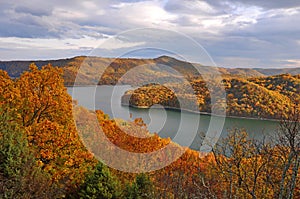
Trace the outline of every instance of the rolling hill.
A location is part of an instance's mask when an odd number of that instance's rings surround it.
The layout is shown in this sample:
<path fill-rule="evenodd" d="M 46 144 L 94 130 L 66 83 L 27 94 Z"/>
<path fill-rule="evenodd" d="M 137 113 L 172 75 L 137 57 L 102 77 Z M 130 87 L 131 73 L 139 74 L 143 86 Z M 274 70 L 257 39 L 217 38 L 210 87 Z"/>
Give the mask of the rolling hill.
<path fill-rule="evenodd" d="M 180 74 L 188 77 L 199 76 L 199 74 L 195 69 L 194 65 L 199 68 L 202 75 L 214 72 L 210 66 L 206 66 L 196 63 L 190 63 L 167 56 L 162 56 L 157 58 L 151 59 L 118 58 L 116 59 L 111 58 L 93 57 L 80 56 L 72 58 L 53 60 L 43 60 L 21 61 L 0 61 L 0 69 L 7 71 L 10 76 L 14 78 L 19 77 L 22 72 L 28 70 L 29 64 L 33 62 L 40 68 L 44 65 L 49 64 L 63 68 L 64 74 L 65 84 L 70 86 L 74 84 L 75 79 L 77 74 L 77 83 L 81 85 L 84 84 L 93 84 L 97 83 L 102 84 L 114 84 L 126 73 L 132 69 L 135 68 L 133 72 L 137 69 L 138 76 L 144 74 L 138 68 L 142 66 L 144 67 L 148 66 L 148 72 L 157 72 L 153 66 L 159 66 L 159 70 L 163 65 L 175 70 Z M 259 77 L 283 74 L 288 73 L 292 75 L 296 75 L 300 74 L 300 68 L 269 69 L 263 68 L 226 68 L 218 67 L 219 74 L 225 75 L 244 77 Z M 101 78 L 96 75 L 98 74 L 103 74 Z M 121 82 L 122 83 L 131 83 L 127 81 Z M 170 72 L 169 70 L 164 72 Z M 148 76 L 145 73 L 144 76 Z"/>
<path fill-rule="evenodd" d="M 227 116 L 268 119 L 280 119 L 288 116 L 286 112 L 295 106 L 299 109 L 300 93 L 300 80 L 299 75 L 282 74 L 273 76 L 263 77 L 256 77 L 246 78 L 231 76 L 222 79 L 222 84 L 218 84 L 212 79 L 205 81 L 200 77 L 192 79 L 189 83 L 181 84 L 168 83 L 164 84 L 148 84 L 133 90 L 127 91 L 122 98 L 122 104 L 135 107 L 150 108 L 152 105 L 159 104 L 167 108 L 182 109 L 195 112 L 208 113 L 212 113 L 212 101 L 215 101 L 214 106 L 214 113 L 222 115 L 225 110 Z M 188 89 L 189 84 L 192 86 L 192 93 Z M 222 95 L 226 92 L 226 97 L 217 98 Z M 213 93 L 217 96 L 214 100 L 212 97 Z"/>
<path fill-rule="evenodd" d="M 189 110 L 211 113 L 212 108 L 218 113 L 225 110 L 228 116 L 279 119 L 292 105 L 299 104 L 300 96 L 300 68 L 271 69 L 255 68 L 217 68 L 203 65 L 196 63 L 190 63 L 167 56 L 163 56 L 152 59 L 119 58 L 115 59 L 111 58 L 91 57 L 80 56 L 68 59 L 37 61 L 14 61 L 0 62 L 0 69 L 7 71 L 10 76 L 14 78 L 19 77 L 22 72 L 28 70 L 29 64 L 33 62 L 40 68 L 44 65 L 49 64 L 62 68 L 64 73 L 63 78 L 66 86 L 81 85 L 104 85 L 127 84 L 140 88 L 136 90 L 127 92 L 123 99 L 123 103 L 133 106 L 141 107 L 149 107 L 155 104 L 160 104 L 166 107 L 173 108 L 183 108 Z M 211 100 L 215 100 L 217 106 L 211 107 Z M 216 96 L 227 95 L 224 98 L 220 97 L 213 99 L 212 94 Z M 196 109 L 192 108 L 196 102 Z M 177 103 L 180 99 L 181 104 Z"/>

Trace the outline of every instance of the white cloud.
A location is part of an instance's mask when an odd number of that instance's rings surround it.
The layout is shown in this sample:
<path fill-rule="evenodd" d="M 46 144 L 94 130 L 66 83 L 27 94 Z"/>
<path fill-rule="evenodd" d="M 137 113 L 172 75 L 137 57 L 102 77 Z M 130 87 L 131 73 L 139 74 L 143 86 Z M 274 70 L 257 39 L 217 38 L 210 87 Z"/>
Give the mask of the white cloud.
<path fill-rule="evenodd" d="M 3 37 L 5 38 L 0 38 L 0 42 L 1 46 L 5 46 L 5 48 L 32 49 L 30 48 L 41 49 L 47 49 L 70 50 L 78 50 L 82 48 L 89 49 L 91 50 L 95 48 L 101 49 L 112 50 L 122 48 L 126 48 L 138 46 L 144 44 L 143 42 L 128 42 L 120 40 L 115 38 L 103 39 L 97 39 L 90 37 L 85 37 L 78 39 L 74 39 L 70 38 L 66 39 L 58 39 L 54 38 L 50 39 L 30 38 Z"/>
<path fill-rule="evenodd" d="M 139 1 L 141 2 L 127 3 L 120 3 L 112 5 L 112 8 L 115 8 L 106 14 L 111 15 L 116 15 L 120 17 L 122 23 L 124 22 L 128 23 L 129 26 L 132 25 L 139 27 L 147 27 L 152 26 L 161 27 L 159 26 L 167 27 L 172 25 L 172 20 L 176 19 L 176 15 L 168 12 L 163 9 L 159 1 Z"/>
<path fill-rule="evenodd" d="M 280 61 L 283 62 L 285 67 L 300 67 L 300 59 L 290 59 L 286 60 Z"/>
<path fill-rule="evenodd" d="M 16 49 L 18 53 L 28 53 L 24 49 L 36 48 L 45 54 L 51 50 L 70 50 L 66 55 L 71 51 L 81 53 L 80 49 L 92 49 L 107 38 L 119 33 L 130 29 L 146 27 L 169 29 L 184 33 L 192 37 L 207 48 L 215 59 L 223 60 L 222 65 L 232 64 L 237 65 L 250 65 L 258 64 L 263 67 L 269 64 L 279 65 L 281 61 L 271 62 L 265 58 L 273 59 L 290 60 L 287 64 L 292 64 L 291 59 L 296 61 L 300 47 L 300 27 L 296 25 L 299 21 L 300 13 L 300 3 L 293 2 L 275 1 L 264 2 L 259 0 L 232 0 L 228 1 L 170 0 L 103 0 L 99 1 L 85 0 L 45 1 L 37 0 L 25 1 L 21 3 L 17 0 L 12 0 L 2 4 L 0 8 L 0 26 L 5 27 L 0 30 L 1 57 Z M 110 40 L 111 44 L 101 47 L 111 51 L 141 45 L 145 46 L 148 42 L 147 38 L 143 41 Z M 172 38 L 167 45 L 178 49 L 181 44 L 178 38 Z M 149 40 L 160 40 L 161 34 L 149 35 Z M 8 48 L 12 51 L 4 51 Z"/>

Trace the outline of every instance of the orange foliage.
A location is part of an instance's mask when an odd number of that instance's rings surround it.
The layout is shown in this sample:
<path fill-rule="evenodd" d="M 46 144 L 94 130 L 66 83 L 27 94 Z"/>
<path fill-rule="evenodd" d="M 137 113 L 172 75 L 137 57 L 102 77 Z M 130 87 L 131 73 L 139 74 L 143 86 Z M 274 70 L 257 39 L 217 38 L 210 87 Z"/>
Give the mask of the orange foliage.
<path fill-rule="evenodd" d="M 30 147 L 34 149 L 36 158 L 39 165 L 52 176 L 52 179 L 63 183 L 68 182 L 69 186 L 77 185 L 82 181 L 89 167 L 93 167 L 96 162 L 92 155 L 85 148 L 81 142 L 76 130 L 72 115 L 72 100 L 66 91 L 62 77 L 62 70 L 48 65 L 39 70 L 34 64 L 30 64 L 30 71 L 23 73 L 19 78 L 14 81 L 9 78 L 6 72 L 0 71 L 0 97 L 4 99 L 0 103 L 7 103 L 11 109 L 17 112 L 18 119 L 26 131 Z"/>
<path fill-rule="evenodd" d="M 201 187 L 201 179 L 199 176 L 205 162 L 205 159 L 201 160 L 198 152 L 180 146 L 174 143 L 168 138 L 161 138 L 156 134 L 150 134 L 140 118 L 135 121 L 111 120 L 101 111 L 95 111 L 100 125 L 106 137 L 116 146 L 129 152 L 142 153 L 149 153 L 163 148 L 168 145 L 171 145 L 170 149 L 159 155 L 155 161 L 165 162 L 177 156 L 175 155 L 185 150 L 182 156 L 180 157 L 171 164 L 159 170 L 155 171 L 149 173 L 152 179 L 161 192 L 165 191 L 175 196 L 180 193 L 179 188 L 180 189 L 191 196 L 199 194 L 199 187 Z M 110 151 L 114 149 L 102 145 L 101 138 L 97 133 L 90 133 L 95 132 L 97 127 L 93 126 L 92 121 L 93 113 L 79 107 L 75 107 L 75 114 L 78 115 L 78 120 L 77 124 L 78 129 L 82 129 L 86 128 L 82 133 L 84 140 L 93 152 L 97 153 L 98 150 L 104 150 L 108 153 L 112 154 L 116 154 L 119 152 Z M 111 168 L 112 172 L 119 177 L 120 180 L 124 182 L 134 180 L 135 174 L 118 171 Z M 140 160 L 129 159 L 129 164 Z M 112 157 L 112 161 L 116 157 Z M 140 164 L 144 164 L 142 161 Z"/>

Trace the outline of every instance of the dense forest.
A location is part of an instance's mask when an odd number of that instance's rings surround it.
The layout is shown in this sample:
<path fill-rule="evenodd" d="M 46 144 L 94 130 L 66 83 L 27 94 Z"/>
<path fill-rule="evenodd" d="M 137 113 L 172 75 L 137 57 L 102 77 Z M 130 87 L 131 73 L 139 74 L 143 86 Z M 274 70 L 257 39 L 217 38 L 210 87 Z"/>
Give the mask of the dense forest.
<path fill-rule="evenodd" d="M 7 72 L 0 70 L 0 198 L 254 198 L 300 198 L 299 172 L 300 160 L 300 141 L 299 104 L 295 103 L 299 96 L 295 90 L 299 89 L 299 76 L 285 75 L 268 77 L 241 79 L 226 79 L 228 95 L 233 94 L 233 98 L 229 103 L 243 103 L 252 105 L 251 91 L 265 94 L 261 99 L 259 94 L 256 101 L 262 104 L 271 99 L 274 106 L 288 106 L 286 117 L 281 117 L 280 130 L 274 133 L 274 140 L 272 144 L 266 142 L 250 139 L 245 131 L 238 129 L 234 129 L 214 147 L 211 153 L 199 155 L 199 152 L 180 146 L 168 139 L 161 138 L 156 134 L 150 134 L 141 118 L 130 121 L 112 119 L 100 110 L 95 112 L 87 110 L 77 105 L 68 94 L 64 84 L 65 74 L 63 69 L 47 65 L 39 68 L 32 63 L 28 69 L 17 77 L 11 78 Z M 96 158 L 98 153 L 111 154 L 111 162 L 118 161 L 113 157 L 118 152 L 113 148 L 103 147 L 101 137 L 96 131 L 93 123 L 89 123 L 95 116 L 105 135 L 114 145 L 124 150 L 136 153 L 149 153 L 169 146 L 168 150 L 148 162 L 141 162 L 141 167 L 162 162 L 166 162 L 178 154 L 183 154 L 172 163 L 161 169 L 139 174 L 124 172 L 108 167 L 103 160 Z M 175 94 L 165 86 L 155 99 L 159 103 L 166 98 L 164 93 Z M 151 84 L 140 90 L 151 88 L 156 90 L 159 85 Z M 195 79 L 194 86 L 198 86 L 205 90 L 205 86 L 200 86 L 202 82 Z M 139 159 L 131 159 L 127 164 L 135 164 Z M 89 148 L 85 147 L 84 142 L 89 142 Z M 74 121 L 73 114 L 75 115 L 78 121 Z"/>
<path fill-rule="evenodd" d="M 211 113 L 211 92 L 218 93 L 221 97 L 223 88 L 226 93 L 226 98 L 222 98 L 216 100 L 215 104 L 220 105 L 214 107 L 216 113 L 221 113 L 225 104 L 226 110 L 226 115 L 230 116 L 254 118 L 273 119 L 279 119 L 287 116 L 288 112 L 294 105 L 299 103 L 300 99 L 300 80 L 299 75 L 282 74 L 273 76 L 252 78 L 228 77 L 222 79 L 222 84 L 217 84 L 213 81 L 206 81 L 199 77 L 191 78 L 189 82 L 182 84 L 173 83 L 168 82 L 164 84 L 147 84 L 135 90 L 127 91 L 122 98 L 122 103 L 129 106 L 148 108 L 155 104 L 160 104 L 165 107 L 172 108 L 185 109 L 195 111 L 193 106 L 197 106 L 198 111 L 204 113 Z M 192 88 L 193 93 L 189 91 L 190 84 Z M 224 104 L 224 99 L 227 101 Z"/>

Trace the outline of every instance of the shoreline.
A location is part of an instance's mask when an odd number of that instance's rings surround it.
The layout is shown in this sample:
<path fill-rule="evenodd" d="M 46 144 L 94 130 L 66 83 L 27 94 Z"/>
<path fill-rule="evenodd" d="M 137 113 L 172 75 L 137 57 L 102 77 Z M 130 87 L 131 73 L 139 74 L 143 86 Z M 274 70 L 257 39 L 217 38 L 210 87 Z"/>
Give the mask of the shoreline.
<path fill-rule="evenodd" d="M 213 113 L 205 112 L 195 111 L 187 109 L 182 109 L 174 107 L 164 107 L 165 109 L 173 111 L 183 111 L 187 113 L 197 114 L 209 116 L 218 117 L 237 119 L 254 120 L 261 121 L 280 122 L 280 120 L 278 119 L 274 119 L 249 117 L 243 117 L 237 116 L 223 115 L 211 114 Z M 64 86 L 68 89 L 70 89 L 80 87 L 89 87 L 108 86 L 116 86 L 114 85 L 108 85 L 104 84 L 106 85 L 82 85 L 68 86 Z M 121 101 L 121 106 L 125 106 L 134 108 L 139 109 L 150 109 L 150 107 L 148 106 L 137 106 L 125 103 Z M 152 108 L 157 109 L 164 109 L 162 108 L 156 107 L 152 107 Z M 120 86 L 129 86 L 127 85 L 117 85 Z"/>
<path fill-rule="evenodd" d="M 122 85 L 124 84 L 118 85 L 106 85 L 108 84 L 100 85 L 91 85 L 87 84 L 89 85 L 72 85 L 74 86 L 67 85 L 63 85 L 67 88 L 74 88 L 83 87 L 83 88 L 88 87 L 92 87 L 107 86 L 131 86 L 129 85 L 125 85 L 127 84 Z"/>
<path fill-rule="evenodd" d="M 237 116 L 221 115 L 214 114 L 207 112 L 205 112 L 195 111 L 187 109 L 182 109 L 175 107 L 169 107 L 167 106 L 163 108 L 157 107 L 151 107 L 154 109 L 165 109 L 173 111 L 183 111 L 187 113 L 197 114 L 209 116 L 218 117 L 228 118 L 237 119 L 254 120 L 265 121 L 276 122 L 280 122 L 280 120 L 278 119 L 259 118 L 249 117 L 241 117 Z M 137 106 L 121 102 L 121 106 L 126 106 L 138 109 L 150 109 L 150 107 L 148 106 Z"/>

